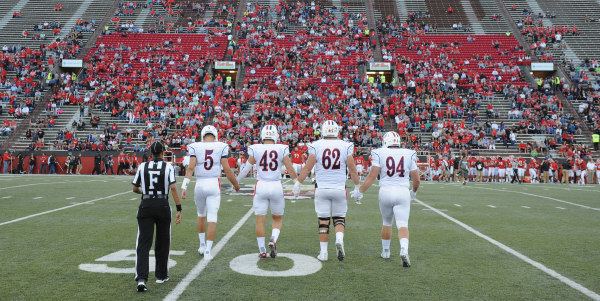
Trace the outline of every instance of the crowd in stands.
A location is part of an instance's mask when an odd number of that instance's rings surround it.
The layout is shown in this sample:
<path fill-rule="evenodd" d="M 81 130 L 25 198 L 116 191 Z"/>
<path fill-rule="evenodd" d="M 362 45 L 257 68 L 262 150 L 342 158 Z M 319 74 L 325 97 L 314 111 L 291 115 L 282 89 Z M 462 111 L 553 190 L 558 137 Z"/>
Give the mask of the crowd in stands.
<path fill-rule="evenodd" d="M 53 89 L 53 95 L 45 106 L 46 115 L 33 121 L 25 137 L 31 140 L 30 150 L 47 149 L 77 151 L 131 150 L 142 151 L 157 138 L 166 141 L 169 146 L 182 149 L 196 138 L 205 123 L 213 124 L 219 129 L 222 140 L 230 144 L 234 152 L 244 152 L 247 145 L 258 141 L 261 127 L 266 124 L 278 124 L 282 141 L 295 146 L 319 138 L 319 125 L 326 119 L 336 120 L 343 127 L 342 136 L 362 147 L 380 146 L 382 130 L 394 128 L 417 150 L 426 150 L 446 155 L 457 149 L 490 149 L 515 146 L 522 152 L 535 157 L 555 151 L 568 156 L 584 156 L 590 152 L 573 137 L 582 131 L 577 117 L 566 114 L 554 91 L 565 87 L 555 87 L 552 79 L 542 81 L 536 89 L 525 82 L 519 66 L 528 64 L 531 59 L 512 37 L 501 35 L 460 35 L 437 38 L 426 34 L 436 30 L 426 22 L 427 13 L 411 13 L 403 23 L 391 16 L 377 24 L 383 58 L 397 69 L 398 78 L 360 76 L 359 67 L 374 61 L 375 31 L 369 28 L 366 16 L 348 12 L 347 6 L 324 8 L 314 2 L 280 1 L 274 6 L 248 2 L 240 23 L 232 24 L 235 7 L 231 1 L 207 4 L 188 1 L 151 0 L 144 2 L 121 1 L 113 19 L 122 33 L 103 36 L 87 56 L 84 74 L 78 75 L 65 73 L 49 77 L 43 66 L 45 59 L 51 67 L 57 59 L 77 56 L 82 32 L 95 30 L 96 22 L 79 20 L 68 39 L 51 43 L 40 50 L 10 49 L 0 54 L 0 80 L 8 92 L 0 95 L 0 100 L 10 103 L 8 114 L 20 119 L 33 109 L 35 94 L 44 83 Z M 121 23 L 120 17 L 135 16 L 142 8 L 151 8 L 149 17 L 156 18 L 161 26 L 144 32 L 196 32 L 198 27 L 214 26 L 228 29 L 194 36 L 168 35 L 152 40 L 141 40 L 133 23 Z M 524 11 L 522 33 L 531 38 L 534 49 L 543 49 L 542 44 L 559 43 L 564 35 L 577 35 L 576 27 L 542 27 L 538 16 Z M 213 63 L 227 55 L 243 67 L 244 81 L 235 88 L 230 75 L 212 73 Z M 64 105 L 77 105 L 81 107 L 79 119 L 53 137 L 46 137 L 43 129 L 54 127 Z M 587 106 L 581 112 L 598 124 L 598 97 L 588 96 Z M 494 106 L 494 95 L 501 95 L 510 101 L 509 112 L 500 112 Z M 185 24 L 167 23 L 164 15 L 157 13 L 159 7 L 169 15 L 182 15 Z M 525 143 L 518 136 L 526 134 L 543 135 L 543 140 Z M 128 124 L 107 123 L 93 112 L 101 112 Z M 61 29 L 61 24 L 47 23 L 35 26 L 40 30 Z M 15 104 L 15 94 L 32 98 L 31 104 Z M 222 18 L 207 20 L 201 18 L 209 9 Z M 239 37 L 237 44 L 228 35 L 233 25 Z M 96 130 L 90 134 L 77 134 L 88 127 Z M 7 72 L 15 72 L 22 77 L 8 78 Z M 573 94 L 581 91 L 567 86 L 566 91 Z M 489 119 L 508 118 L 507 124 Z M 587 66 L 598 68 L 597 60 Z"/>

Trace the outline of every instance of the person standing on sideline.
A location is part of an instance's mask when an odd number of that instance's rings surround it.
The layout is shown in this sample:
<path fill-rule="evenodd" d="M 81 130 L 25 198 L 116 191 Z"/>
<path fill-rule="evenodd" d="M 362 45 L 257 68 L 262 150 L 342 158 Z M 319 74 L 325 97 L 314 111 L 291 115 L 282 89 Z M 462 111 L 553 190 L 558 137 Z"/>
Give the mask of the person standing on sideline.
<path fill-rule="evenodd" d="M 12 171 L 10 171 L 12 157 L 8 151 L 5 151 L 2 158 L 3 160 L 3 173 L 6 174 L 7 174 Z"/>
<path fill-rule="evenodd" d="M 49 165 L 49 174 L 56 174 L 57 170 L 57 165 L 56 158 L 54 155 L 50 155 L 48 159 Z"/>
<path fill-rule="evenodd" d="M 595 152 L 596 151 L 598 151 L 600 146 L 599 147 L 600 141 L 600 132 L 598 131 L 596 131 L 596 132 L 592 134 L 592 140 Z"/>
<path fill-rule="evenodd" d="M 39 173 L 42 174 L 46 174 L 48 171 L 48 156 L 44 153 L 43 152 L 40 158 L 40 168 Z"/>
<path fill-rule="evenodd" d="M 517 159 L 515 158 L 511 158 L 511 164 L 513 171 L 513 176 L 511 182 L 512 183 L 517 182 L 520 184 L 521 184 L 521 180 L 519 177 L 519 173 L 518 171 L 519 167 L 519 163 Z"/>
<path fill-rule="evenodd" d="M 35 169 L 36 161 L 35 157 L 33 153 L 31 153 L 29 157 L 28 164 L 28 170 L 29 170 L 28 174 L 33 174 Z"/>
<path fill-rule="evenodd" d="M 133 192 L 142 195 L 141 200 L 137 214 L 138 230 L 136 249 L 136 272 L 137 292 L 146 292 L 149 269 L 149 254 L 152 244 L 154 231 L 156 227 L 155 253 L 156 259 L 156 283 L 161 284 L 169 280 L 168 271 L 168 263 L 171 235 L 171 209 L 169 205 L 169 190 L 173 196 L 177 209 L 175 223 L 179 224 L 181 220 L 181 213 L 182 209 L 180 199 L 175 185 L 176 181 L 173 167 L 170 163 L 163 161 L 164 147 L 161 142 L 155 141 L 150 148 L 154 158 L 151 162 L 142 163 L 139 167 L 132 182 L 133 186 Z"/>
<path fill-rule="evenodd" d="M 92 175 L 101 175 L 102 173 L 101 168 L 102 158 L 100 154 L 101 153 L 97 153 L 94 158 L 94 168 L 92 172 Z"/>

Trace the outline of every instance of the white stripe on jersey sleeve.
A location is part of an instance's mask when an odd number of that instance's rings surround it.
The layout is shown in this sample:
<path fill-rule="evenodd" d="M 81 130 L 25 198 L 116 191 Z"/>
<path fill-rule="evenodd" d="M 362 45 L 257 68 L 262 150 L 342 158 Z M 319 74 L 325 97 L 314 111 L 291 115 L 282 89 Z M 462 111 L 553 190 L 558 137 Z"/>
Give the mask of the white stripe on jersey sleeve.
<path fill-rule="evenodd" d="M 417 156 L 415 151 L 412 151 L 410 167 L 409 165 L 409 171 L 413 171 L 418 169 L 417 160 Z"/>
<path fill-rule="evenodd" d="M 377 167 L 381 167 L 380 158 L 380 156 L 377 151 L 379 150 L 372 150 L 371 153 L 371 162 L 372 166 Z"/>
<path fill-rule="evenodd" d="M 223 148 L 221 152 L 221 158 L 228 158 L 229 156 L 229 145 L 228 145 L 224 143 L 223 144 Z"/>

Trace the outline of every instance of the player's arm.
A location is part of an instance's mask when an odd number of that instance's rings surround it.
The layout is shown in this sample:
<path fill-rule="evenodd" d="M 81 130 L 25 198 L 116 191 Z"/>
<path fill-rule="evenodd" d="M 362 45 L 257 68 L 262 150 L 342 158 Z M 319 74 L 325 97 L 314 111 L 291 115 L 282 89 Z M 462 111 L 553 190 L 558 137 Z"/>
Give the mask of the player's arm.
<path fill-rule="evenodd" d="M 360 187 L 360 192 L 363 193 L 367 191 L 377 178 L 380 172 L 381 168 L 378 166 L 373 166 L 369 174 L 366 178 L 364 182 Z"/>
<path fill-rule="evenodd" d="M 187 187 L 190 182 L 197 164 L 197 159 L 195 155 L 190 155 L 190 159 L 189 164 L 186 169 L 185 177 L 182 183 L 181 190 L 182 188 L 181 198 L 185 200 L 187 193 Z"/>
<path fill-rule="evenodd" d="M 412 181 L 412 190 L 416 193 L 419 188 L 420 184 L 420 180 L 419 169 L 410 171 L 410 177 Z"/>
<path fill-rule="evenodd" d="M 417 157 L 416 153 L 413 153 L 411 157 L 411 161 L 408 168 L 410 171 L 409 175 L 412 182 L 411 200 L 415 200 L 416 198 L 416 194 L 419 188 L 420 184 L 420 180 L 419 169 L 417 163 Z"/>
<path fill-rule="evenodd" d="M 356 186 L 360 185 L 360 180 L 356 170 L 356 166 L 355 161 L 352 154 L 347 157 L 347 164 L 351 180 L 355 185 Z"/>
<path fill-rule="evenodd" d="M 176 216 L 175 223 L 178 224 L 181 222 L 181 213 L 182 209 L 181 204 L 181 200 L 180 200 L 176 185 L 176 181 L 174 168 L 170 165 L 167 166 L 169 167 L 168 172 L 169 188 L 173 197 L 174 203 L 175 201 L 177 211 L 176 212 Z"/>
<path fill-rule="evenodd" d="M 297 182 L 301 183 L 305 180 L 309 173 L 315 165 L 316 163 L 316 157 L 314 154 L 310 154 L 308 158 L 306 162 L 306 163 L 301 171 L 299 176 L 296 179 Z"/>
<path fill-rule="evenodd" d="M 256 162 L 254 157 L 253 156 L 249 156 L 246 162 L 247 163 L 242 164 L 241 167 L 240 172 L 237 177 L 236 179 L 238 182 L 238 183 L 247 176 L 247 175 L 251 170 L 255 163 Z"/>
<path fill-rule="evenodd" d="M 291 179 L 296 180 L 298 177 L 293 167 L 293 165 L 289 156 L 285 156 L 283 159 L 283 163 L 286 168 L 289 175 L 290 175 Z"/>
<path fill-rule="evenodd" d="M 240 187 L 235 175 L 229 165 L 227 158 L 221 158 L 221 164 L 223 168 L 223 170 L 227 178 L 233 186 L 236 191 L 239 191 Z"/>

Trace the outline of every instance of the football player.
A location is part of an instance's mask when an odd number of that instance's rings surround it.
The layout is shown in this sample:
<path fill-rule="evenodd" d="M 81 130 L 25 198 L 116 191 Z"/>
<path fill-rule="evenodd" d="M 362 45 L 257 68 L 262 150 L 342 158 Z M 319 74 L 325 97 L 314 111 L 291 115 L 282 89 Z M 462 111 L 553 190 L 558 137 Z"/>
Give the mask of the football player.
<path fill-rule="evenodd" d="M 289 146 L 282 144 L 277 144 L 279 137 L 276 125 L 265 125 L 261 131 L 261 138 L 262 144 L 254 144 L 248 148 L 248 160 L 242 167 L 237 180 L 243 179 L 254 166 L 257 171 L 257 179 L 253 202 L 253 207 L 256 218 L 256 223 L 255 228 L 259 252 L 259 258 L 267 258 L 265 243 L 265 221 L 267 212 L 270 207 L 272 217 L 272 232 L 268 246 L 270 249 L 270 257 L 275 258 L 277 253 L 277 249 L 276 245 L 281 231 L 285 204 L 283 188 L 281 181 L 281 174 L 280 167 L 285 166 L 290 177 L 295 180 L 297 176 L 289 156 Z"/>
<path fill-rule="evenodd" d="M 218 141 L 218 131 L 214 126 L 208 125 L 201 130 L 201 142 L 190 143 L 187 148 L 189 153 L 190 159 L 182 185 L 182 198 L 186 199 L 187 187 L 193 174 L 197 177 L 194 191 L 195 203 L 197 208 L 198 222 L 197 227 L 199 239 L 199 247 L 198 252 L 207 260 L 212 259 L 211 249 L 216 235 L 217 218 L 221 200 L 220 182 L 221 170 L 223 170 L 226 176 L 236 191 L 239 191 L 240 186 L 233 172 L 229 166 L 228 160 L 229 154 L 229 145 Z"/>
<path fill-rule="evenodd" d="M 303 163 L 303 152 L 301 151 L 299 146 L 296 146 L 291 155 L 292 155 L 292 161 L 294 170 L 297 174 L 301 171 Z"/>
<path fill-rule="evenodd" d="M 381 258 L 390 259 L 391 228 L 394 218 L 396 223 L 400 245 L 400 256 L 404 267 L 410 267 L 410 261 L 408 253 L 409 239 L 408 223 L 410 211 L 410 203 L 416 196 L 420 183 L 416 152 L 412 150 L 401 148 L 401 139 L 397 132 L 387 132 L 383 138 L 383 147 L 372 151 L 371 156 L 373 168 L 360 189 L 361 193 L 365 193 L 379 176 L 379 203 L 382 220 L 381 238 L 382 248 Z M 412 191 L 409 187 L 412 180 Z"/>
<path fill-rule="evenodd" d="M 320 252 L 317 258 L 322 261 L 326 261 L 328 257 L 329 228 L 332 221 L 336 232 L 336 242 L 337 258 L 341 261 L 345 258 L 344 241 L 345 220 L 348 207 L 346 196 L 346 172 L 348 168 L 352 182 L 356 185 L 352 195 L 357 200 L 363 198 L 358 190 L 359 180 L 356 170 L 355 161 L 353 157 L 354 147 L 353 143 L 338 139 L 340 128 L 334 121 L 326 120 L 321 127 L 322 139 L 309 144 L 308 150 L 309 156 L 294 186 L 294 195 L 299 193 L 301 183 L 305 180 L 311 170 L 315 167 L 316 184 L 315 195 L 315 209 L 319 222 Z"/>

